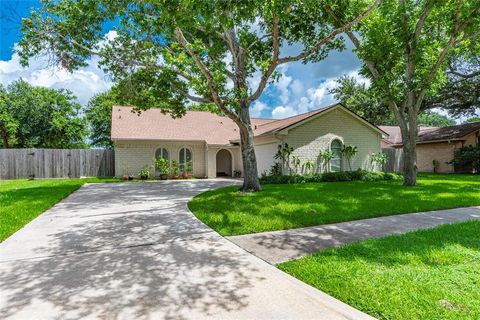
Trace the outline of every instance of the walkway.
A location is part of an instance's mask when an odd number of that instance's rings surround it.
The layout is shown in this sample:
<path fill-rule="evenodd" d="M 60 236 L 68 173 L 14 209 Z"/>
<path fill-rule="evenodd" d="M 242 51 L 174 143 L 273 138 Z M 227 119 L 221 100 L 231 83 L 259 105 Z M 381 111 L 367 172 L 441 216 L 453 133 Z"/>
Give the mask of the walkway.
<path fill-rule="evenodd" d="M 232 184 L 233 180 L 193 180 L 143 183 L 93 184 L 85 186 L 34 220 L 0 245 L 0 314 L 2 319 L 276 319 L 371 319 L 370 317 L 282 272 L 271 265 L 245 251 L 219 235 L 199 221 L 188 211 L 186 204 L 193 196 L 208 189 Z"/>
<path fill-rule="evenodd" d="M 349 243 L 394 234 L 399 234 L 420 229 L 431 228 L 443 224 L 459 222 L 475 219 L 480 219 L 480 207 L 463 208 L 390 216 L 324 225 L 295 229 L 236 236 L 228 237 L 229 240 L 255 255 L 272 264 L 276 264 L 295 259 L 326 248 L 337 247 Z"/>

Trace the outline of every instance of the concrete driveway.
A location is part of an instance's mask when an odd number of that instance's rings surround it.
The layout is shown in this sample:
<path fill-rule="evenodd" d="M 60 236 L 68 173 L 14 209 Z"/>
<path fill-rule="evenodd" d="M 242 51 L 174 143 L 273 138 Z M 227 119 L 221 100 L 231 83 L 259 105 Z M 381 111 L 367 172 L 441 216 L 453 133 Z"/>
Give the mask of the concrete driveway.
<path fill-rule="evenodd" d="M 25 319 L 199 319 L 205 318 L 230 319 L 368 319 L 370 317 L 291 277 L 218 235 L 198 220 L 188 211 L 186 204 L 192 196 L 208 189 L 231 184 L 229 180 L 198 180 L 194 181 L 172 181 L 145 183 L 94 184 L 86 185 L 30 223 L 0 245 L 0 318 Z"/>

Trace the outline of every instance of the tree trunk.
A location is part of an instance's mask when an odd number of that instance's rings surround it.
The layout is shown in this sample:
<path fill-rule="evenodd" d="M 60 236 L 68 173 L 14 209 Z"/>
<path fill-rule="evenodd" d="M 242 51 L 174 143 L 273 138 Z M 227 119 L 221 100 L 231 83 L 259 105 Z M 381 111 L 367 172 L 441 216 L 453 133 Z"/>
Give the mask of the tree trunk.
<path fill-rule="evenodd" d="M 418 131 L 417 127 L 416 114 L 410 114 L 408 121 L 408 126 L 400 126 L 401 130 L 403 145 L 403 151 L 404 163 L 403 167 L 404 175 L 404 186 L 416 186 L 417 170 L 417 164 L 416 143 Z"/>
<path fill-rule="evenodd" d="M 250 122 L 249 111 L 248 106 L 242 105 L 242 110 L 238 113 L 240 113 L 241 124 L 239 125 L 241 142 L 241 151 L 243 163 L 244 182 L 241 190 L 242 192 L 261 191 L 261 188 L 258 176 L 257 165 L 256 157 L 254 147 L 254 136 L 252 128 Z"/>
<path fill-rule="evenodd" d="M 8 135 L 7 133 L 2 131 L 1 134 L 3 142 L 3 147 L 5 148 L 9 148 L 10 146 L 9 147 Z"/>

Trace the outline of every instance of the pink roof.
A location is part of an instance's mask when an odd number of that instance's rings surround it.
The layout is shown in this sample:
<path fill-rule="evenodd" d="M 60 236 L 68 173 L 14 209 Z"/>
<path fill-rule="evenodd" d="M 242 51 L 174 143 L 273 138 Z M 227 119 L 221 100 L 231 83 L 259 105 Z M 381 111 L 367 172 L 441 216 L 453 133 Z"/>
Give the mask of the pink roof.
<path fill-rule="evenodd" d="M 227 145 L 230 141 L 239 139 L 238 127 L 230 118 L 203 111 L 188 111 L 183 117 L 174 119 L 169 114 L 162 114 L 159 109 L 149 109 L 140 113 L 133 112 L 133 107 L 113 106 L 112 113 L 112 121 L 111 136 L 113 140 L 165 140 L 188 141 L 206 141 L 207 144 Z M 268 119 L 261 119 L 251 118 L 252 126 L 265 124 L 276 120 Z"/>
<path fill-rule="evenodd" d="M 387 133 L 388 133 L 389 137 L 386 139 L 384 139 L 387 143 L 392 144 L 402 144 L 402 138 L 400 128 L 399 126 L 380 126 L 378 127 Z M 438 127 L 420 127 L 419 130 L 419 135 L 425 134 L 425 133 L 439 129 Z"/>
<path fill-rule="evenodd" d="M 240 137 L 237 125 L 229 118 L 224 116 L 220 116 L 209 112 L 197 111 L 187 111 L 183 117 L 174 119 L 170 115 L 161 113 L 160 109 L 151 109 L 144 111 L 139 114 L 133 111 L 132 107 L 113 106 L 112 113 L 112 127 L 111 136 L 113 140 L 156 140 L 191 141 L 206 141 L 207 144 L 220 145 L 226 145 L 233 141 L 238 141 Z M 331 106 L 279 120 L 259 118 L 252 118 L 251 121 L 255 136 L 265 135 L 279 131 L 317 115 L 341 104 L 336 104 Z"/>

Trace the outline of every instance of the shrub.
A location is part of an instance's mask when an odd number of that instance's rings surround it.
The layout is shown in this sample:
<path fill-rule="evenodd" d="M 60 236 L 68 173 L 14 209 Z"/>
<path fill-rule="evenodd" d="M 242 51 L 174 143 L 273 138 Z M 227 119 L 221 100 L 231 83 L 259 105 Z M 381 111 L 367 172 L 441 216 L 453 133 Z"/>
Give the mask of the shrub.
<path fill-rule="evenodd" d="M 233 175 L 234 178 L 240 178 L 242 173 L 240 170 L 234 170 Z"/>
<path fill-rule="evenodd" d="M 476 146 L 468 145 L 470 146 L 465 146 L 455 150 L 454 157 L 452 161 L 455 167 L 464 171 L 472 171 L 472 168 L 476 173 L 480 173 L 480 146 Z"/>
<path fill-rule="evenodd" d="M 292 184 L 305 183 L 328 182 L 353 181 L 372 181 L 395 180 L 400 180 L 404 178 L 401 175 L 393 173 L 373 172 L 359 169 L 355 171 L 335 172 L 328 172 L 321 174 L 297 175 L 299 174 L 291 175 L 261 176 L 260 182 L 264 184 Z"/>

